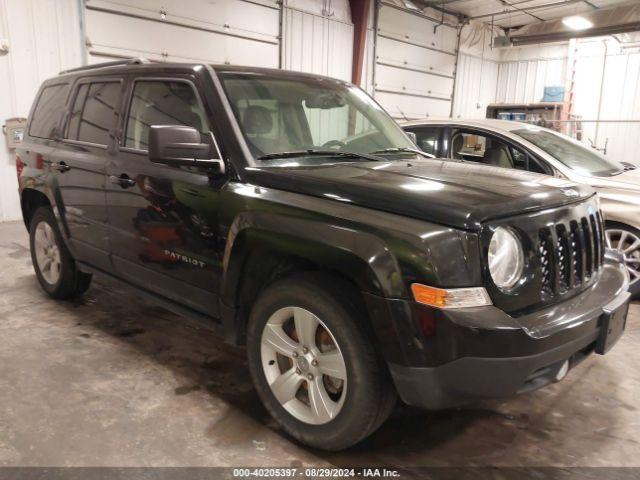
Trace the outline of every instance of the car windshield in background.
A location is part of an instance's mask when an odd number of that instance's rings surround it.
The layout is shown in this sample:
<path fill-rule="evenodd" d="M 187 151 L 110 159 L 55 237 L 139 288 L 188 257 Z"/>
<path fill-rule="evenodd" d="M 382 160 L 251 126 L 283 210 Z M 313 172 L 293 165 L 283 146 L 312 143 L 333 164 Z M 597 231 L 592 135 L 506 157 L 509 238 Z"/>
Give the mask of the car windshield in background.
<path fill-rule="evenodd" d="M 304 77 L 289 79 L 274 75 L 236 72 L 226 72 L 220 74 L 223 85 L 243 134 L 254 158 L 260 162 L 281 163 L 286 159 L 286 164 L 368 161 L 382 159 L 379 155 L 416 155 L 408 150 L 416 148 L 391 118 L 362 90 L 344 82 L 325 78 Z"/>
<path fill-rule="evenodd" d="M 570 168 L 580 174 L 594 176 L 607 176 L 620 173 L 624 170 L 624 166 L 617 162 L 607 159 L 598 152 L 585 146 L 574 140 L 551 131 L 533 128 L 527 128 L 511 131 L 515 134 L 523 138 L 532 143 Z"/>

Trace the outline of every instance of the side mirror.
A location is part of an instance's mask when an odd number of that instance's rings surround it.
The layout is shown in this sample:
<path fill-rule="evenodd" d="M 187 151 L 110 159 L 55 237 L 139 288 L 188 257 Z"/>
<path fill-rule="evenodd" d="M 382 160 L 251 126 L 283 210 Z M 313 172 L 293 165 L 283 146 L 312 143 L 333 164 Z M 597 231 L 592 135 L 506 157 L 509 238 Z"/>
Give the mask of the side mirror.
<path fill-rule="evenodd" d="M 405 131 L 406 135 L 407 135 L 414 145 L 417 145 L 417 136 L 415 132 L 413 132 Z"/>
<path fill-rule="evenodd" d="M 201 143 L 201 135 L 195 128 L 187 126 L 178 126 L 172 125 L 166 126 L 154 125 L 150 127 L 148 156 L 151 162 L 175 166 L 197 166 L 211 169 L 218 173 L 224 173 L 224 165 L 213 139 L 211 143 Z"/>

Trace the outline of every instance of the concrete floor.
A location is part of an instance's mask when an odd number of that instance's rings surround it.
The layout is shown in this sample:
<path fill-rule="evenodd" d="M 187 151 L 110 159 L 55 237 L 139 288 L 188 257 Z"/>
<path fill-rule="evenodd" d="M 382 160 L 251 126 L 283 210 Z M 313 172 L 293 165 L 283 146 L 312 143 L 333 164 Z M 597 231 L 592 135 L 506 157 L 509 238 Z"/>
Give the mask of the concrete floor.
<path fill-rule="evenodd" d="M 96 281 L 82 302 L 53 302 L 40 291 L 32 269 L 26 231 L 21 223 L 0 223 L 0 466 L 221 466 L 380 465 L 408 468 L 422 466 L 640 466 L 640 305 L 633 305 L 626 335 L 607 357 L 592 356 L 576 368 L 563 382 L 511 400 L 486 402 L 466 409 L 431 413 L 399 407 L 389 421 L 369 439 L 350 450 L 333 455 L 305 449 L 289 441 L 268 417 L 252 388 L 242 350 L 225 346 L 215 334 L 183 325 L 176 316 L 106 282 Z"/>

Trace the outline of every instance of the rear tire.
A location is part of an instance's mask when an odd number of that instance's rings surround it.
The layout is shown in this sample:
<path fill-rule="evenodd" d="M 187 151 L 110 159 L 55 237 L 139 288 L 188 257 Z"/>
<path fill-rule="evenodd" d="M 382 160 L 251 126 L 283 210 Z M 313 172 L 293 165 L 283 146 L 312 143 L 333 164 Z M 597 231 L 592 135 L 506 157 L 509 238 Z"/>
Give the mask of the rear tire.
<path fill-rule="evenodd" d="M 371 334 L 365 322 L 364 313 L 338 280 L 314 274 L 305 274 L 278 281 L 262 291 L 253 307 L 249 321 L 247 339 L 249 365 L 254 384 L 267 410 L 288 434 L 303 444 L 319 449 L 332 451 L 344 449 L 355 444 L 375 431 L 389 416 L 395 404 L 396 393 L 385 364 L 375 349 Z"/>
<path fill-rule="evenodd" d="M 39 207 L 32 217 L 30 227 L 30 249 L 36 276 L 43 290 L 54 299 L 67 299 L 80 296 L 87 291 L 91 283 L 91 275 L 79 271 L 60 234 L 55 217 L 50 207 Z"/>

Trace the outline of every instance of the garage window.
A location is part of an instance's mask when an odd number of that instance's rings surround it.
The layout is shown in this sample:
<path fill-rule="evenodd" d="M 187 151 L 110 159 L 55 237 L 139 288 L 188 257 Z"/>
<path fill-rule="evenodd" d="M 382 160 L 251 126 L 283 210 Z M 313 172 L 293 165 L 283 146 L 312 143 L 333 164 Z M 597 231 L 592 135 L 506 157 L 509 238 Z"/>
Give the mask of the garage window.
<path fill-rule="evenodd" d="M 109 135 L 115 123 L 121 88 L 121 82 L 98 82 L 82 84 L 78 87 L 69 120 L 66 138 L 72 140 L 106 146 L 109 142 Z"/>
<path fill-rule="evenodd" d="M 42 90 L 33 114 L 29 130 L 29 135 L 33 137 L 52 139 L 61 116 L 68 91 L 68 85 L 66 84 L 47 86 Z"/>
<path fill-rule="evenodd" d="M 149 129 L 153 125 L 181 125 L 190 126 L 199 131 L 204 138 L 210 130 L 206 116 L 198 97 L 192 86 L 188 83 L 180 81 L 144 81 L 135 82 L 127 122 L 125 143 L 126 147 L 142 150 L 148 150 Z"/>

